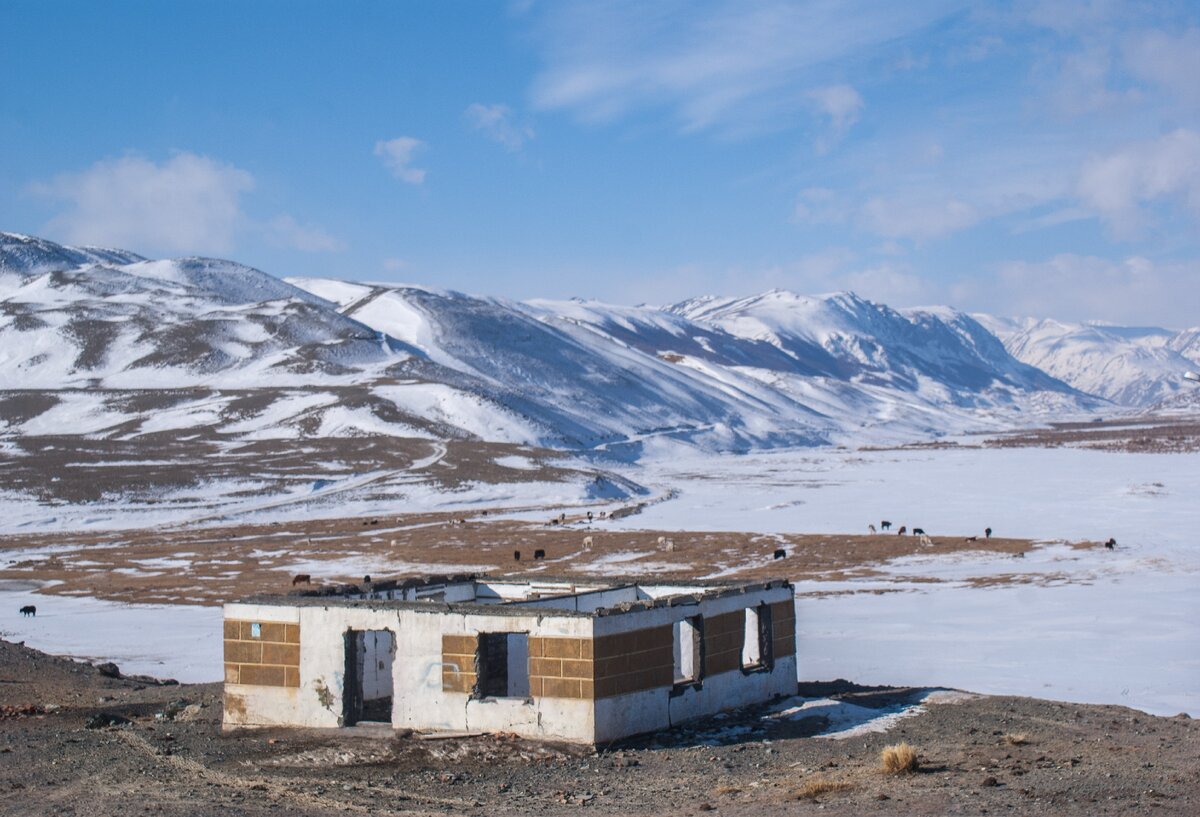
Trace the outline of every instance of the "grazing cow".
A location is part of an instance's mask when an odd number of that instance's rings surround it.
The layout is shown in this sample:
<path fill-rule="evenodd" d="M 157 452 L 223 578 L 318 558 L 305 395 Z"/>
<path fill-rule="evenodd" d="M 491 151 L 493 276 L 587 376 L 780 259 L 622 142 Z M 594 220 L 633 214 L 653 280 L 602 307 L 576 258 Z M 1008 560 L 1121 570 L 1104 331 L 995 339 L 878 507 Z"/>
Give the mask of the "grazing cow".
<path fill-rule="evenodd" d="M 907 527 L 902 525 L 898 530 L 896 534 L 901 536 L 906 535 L 907 531 Z"/>
<path fill-rule="evenodd" d="M 986 527 L 988 528 L 985 528 L 985 538 L 990 538 L 992 534 L 992 530 L 990 527 Z"/>
<path fill-rule="evenodd" d="M 488 511 L 489 510 L 485 509 L 480 512 L 480 515 L 485 517 L 488 515 Z"/>
<path fill-rule="evenodd" d="M 311 576 L 308 574 L 298 574 L 293 577 L 292 582 L 293 587 L 299 584 L 311 585 Z"/>
<path fill-rule="evenodd" d="M 882 520 L 879 527 L 883 530 L 888 530 L 891 528 L 892 524 L 889 520 Z"/>
<path fill-rule="evenodd" d="M 559 524 L 559 520 L 556 518 L 551 518 L 547 524 L 550 526 L 556 526 Z"/>
<path fill-rule="evenodd" d="M 558 518 L 560 523 L 565 523 L 566 519 L 566 517 L 565 512 L 560 513 L 560 514 Z"/>
<path fill-rule="evenodd" d="M 587 513 L 587 519 L 589 523 L 593 521 L 593 512 L 589 510 Z"/>
<path fill-rule="evenodd" d="M 876 528 L 874 524 L 869 524 L 868 526 L 870 534 L 876 534 Z"/>
<path fill-rule="evenodd" d="M 20 614 L 25 617 L 36 616 L 36 606 L 32 605 L 26 605 L 20 608 Z"/>
<path fill-rule="evenodd" d="M 1115 538 L 1109 538 L 1104 544 L 1105 548 L 1111 550 L 1115 548 L 1116 542 Z"/>
<path fill-rule="evenodd" d="M 913 535 L 921 536 L 925 535 L 925 531 L 921 528 L 914 527 L 912 530 Z"/>
<path fill-rule="evenodd" d="M 521 551 L 519 550 L 515 550 L 513 554 L 514 561 L 518 561 L 518 563 L 521 559 Z"/>
<path fill-rule="evenodd" d="M 534 560 L 541 560 L 545 558 L 545 551 L 542 549 L 536 549 L 534 552 Z"/>
<path fill-rule="evenodd" d="M 778 560 L 786 558 L 787 554 L 785 549 L 776 549 L 773 556 L 774 560 Z"/>
<path fill-rule="evenodd" d="M 926 546 L 932 546 L 933 542 L 931 538 L 923 532 L 920 535 L 920 541 L 921 545 Z"/>
<path fill-rule="evenodd" d="M 373 583 L 372 582 L 370 575 L 366 575 L 363 579 L 363 584 L 369 586 Z"/>
<path fill-rule="evenodd" d="M 593 536 L 588 536 L 583 538 L 583 548 L 586 550 L 591 550 L 593 545 Z"/>
<path fill-rule="evenodd" d="M 970 536 L 965 538 L 965 541 L 970 542 L 976 542 L 978 537 L 974 536 Z"/>

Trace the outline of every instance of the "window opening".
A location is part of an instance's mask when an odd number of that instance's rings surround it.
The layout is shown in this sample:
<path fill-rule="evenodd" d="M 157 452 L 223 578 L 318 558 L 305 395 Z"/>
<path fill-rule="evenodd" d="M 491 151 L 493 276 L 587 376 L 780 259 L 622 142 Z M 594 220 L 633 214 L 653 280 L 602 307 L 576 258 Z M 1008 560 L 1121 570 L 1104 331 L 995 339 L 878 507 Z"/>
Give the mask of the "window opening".
<path fill-rule="evenodd" d="M 770 666 L 772 631 L 769 605 L 762 604 L 745 610 L 744 636 L 742 654 L 742 666 L 746 671 Z"/>
<path fill-rule="evenodd" d="M 673 629 L 674 683 L 679 685 L 700 681 L 702 668 L 701 645 L 701 616 L 695 616 L 675 622 Z"/>
<path fill-rule="evenodd" d="M 477 696 L 498 698 L 505 697 L 528 698 L 530 693 L 528 633 L 483 633 L 479 634 Z"/>

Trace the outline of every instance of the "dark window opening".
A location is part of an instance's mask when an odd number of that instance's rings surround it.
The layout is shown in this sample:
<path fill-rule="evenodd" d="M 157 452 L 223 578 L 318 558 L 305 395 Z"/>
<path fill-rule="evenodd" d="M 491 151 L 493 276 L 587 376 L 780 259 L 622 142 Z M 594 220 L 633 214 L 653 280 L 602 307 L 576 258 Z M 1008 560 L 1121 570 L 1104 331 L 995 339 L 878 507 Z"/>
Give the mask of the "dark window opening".
<path fill-rule="evenodd" d="M 480 633 L 479 639 L 477 669 L 478 673 L 477 696 L 483 698 L 528 698 L 530 692 L 528 646 L 528 633 Z"/>

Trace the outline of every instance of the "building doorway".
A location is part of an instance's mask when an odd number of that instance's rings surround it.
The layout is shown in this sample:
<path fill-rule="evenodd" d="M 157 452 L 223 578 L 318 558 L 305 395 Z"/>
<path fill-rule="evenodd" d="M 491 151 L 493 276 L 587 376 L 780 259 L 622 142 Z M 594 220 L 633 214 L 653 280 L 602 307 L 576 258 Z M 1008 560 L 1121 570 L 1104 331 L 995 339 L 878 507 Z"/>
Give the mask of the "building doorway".
<path fill-rule="evenodd" d="M 395 652 L 394 634 L 388 630 L 348 630 L 345 634 L 345 660 L 343 725 L 350 726 L 363 722 L 392 723 L 393 690 L 393 664 Z"/>

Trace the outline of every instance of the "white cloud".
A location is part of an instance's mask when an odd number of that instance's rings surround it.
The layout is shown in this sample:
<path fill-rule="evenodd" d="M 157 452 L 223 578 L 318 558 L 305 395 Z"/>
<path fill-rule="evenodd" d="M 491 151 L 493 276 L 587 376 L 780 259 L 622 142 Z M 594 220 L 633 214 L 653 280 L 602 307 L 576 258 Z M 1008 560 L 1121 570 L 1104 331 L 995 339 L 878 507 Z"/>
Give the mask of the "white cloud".
<path fill-rule="evenodd" d="M 426 171 L 412 166 L 412 162 L 417 151 L 424 148 L 425 144 L 420 140 L 406 135 L 388 140 L 382 140 L 375 143 L 374 154 L 382 159 L 383 163 L 395 177 L 409 184 L 419 185 L 423 183 L 426 175 Z"/>
<path fill-rule="evenodd" d="M 520 150 L 526 141 L 533 139 L 535 134 L 530 126 L 516 123 L 514 112 L 509 106 L 497 103 L 491 104 L 473 103 L 464 111 L 464 116 L 472 127 L 482 133 L 485 137 L 502 145 L 509 150 L 514 152 Z"/>
<path fill-rule="evenodd" d="M 1050 85 L 1050 104 L 1057 115 L 1074 116 L 1134 105 L 1142 101 L 1142 93 L 1136 88 L 1113 87 L 1118 79 L 1115 73 L 1115 63 L 1111 49 L 1105 45 L 1095 45 L 1064 56 Z"/>
<path fill-rule="evenodd" d="M 1200 101 L 1200 82 L 1196 82 L 1200 74 L 1200 28 L 1190 28 L 1176 35 L 1160 30 L 1149 30 L 1131 35 L 1125 41 L 1123 50 L 1125 61 L 1131 73 L 1140 79 L 1167 88 L 1185 102 L 1193 105 Z"/>
<path fill-rule="evenodd" d="M 814 89 L 808 92 L 809 98 L 813 100 L 820 112 L 829 120 L 829 133 L 818 141 L 817 145 L 819 152 L 825 152 L 848 131 L 851 126 L 856 123 L 865 104 L 860 94 L 851 86 L 844 84 L 838 84 Z"/>
<path fill-rule="evenodd" d="M 820 187 L 810 187 L 800 191 L 793 211 L 792 218 L 794 222 L 830 225 L 844 223 L 849 220 L 851 213 L 850 207 L 837 192 L 830 188 Z"/>
<path fill-rule="evenodd" d="M 245 221 L 241 208 L 241 196 L 255 187 L 251 173 L 211 158 L 181 151 L 160 164 L 136 155 L 97 162 L 82 172 L 61 174 L 51 181 L 33 185 L 34 192 L 66 204 L 66 210 L 51 220 L 46 230 L 73 243 L 105 245 L 132 248 L 143 251 L 220 253 L 229 251 Z"/>
<path fill-rule="evenodd" d="M 316 225 L 301 225 L 291 215 L 283 214 L 267 222 L 263 230 L 270 239 L 276 243 L 306 252 L 332 252 L 344 249 L 344 243 Z"/>
<path fill-rule="evenodd" d="M 811 86 L 815 69 L 898 40 L 942 18 L 964 4 L 953 0 L 910 0 L 904 3 L 834 2 L 787 3 L 776 0 L 721 0 L 701 6 L 685 2 L 647 3 L 636 0 L 617 0 L 608 3 L 550 4 L 538 30 L 545 65 L 531 89 L 535 105 L 547 109 L 570 109 L 587 121 L 608 121 L 634 109 L 664 106 L 673 109 L 685 130 L 724 128 L 744 129 L 792 112 L 805 87 Z"/>
<path fill-rule="evenodd" d="M 1144 205 L 1159 199 L 1178 198 L 1200 215 L 1200 133 L 1186 129 L 1178 129 L 1157 139 L 1131 145 L 1107 155 L 1092 158 L 1083 164 L 1077 191 L 1083 203 L 1101 216 L 1118 236 L 1130 237 L 1138 233 L 1148 219 Z"/>
<path fill-rule="evenodd" d="M 926 200 L 922 199 L 890 198 L 876 197 L 866 202 L 860 211 L 859 220 L 861 226 L 878 235 L 888 238 L 906 238 L 920 241 L 936 238 L 970 227 L 981 219 L 981 214 L 975 206 L 954 198 Z"/>
<path fill-rule="evenodd" d="M 1196 304 L 1200 303 L 1200 262 L 1160 263 L 1137 255 L 1116 261 L 1101 257 L 1062 253 L 1040 262 L 1012 262 L 999 265 L 993 273 L 958 282 L 946 295 L 962 308 L 1004 315 L 1051 317 L 1072 321 L 1102 320 L 1135 325 L 1159 323 L 1178 328 L 1197 325 Z"/>

